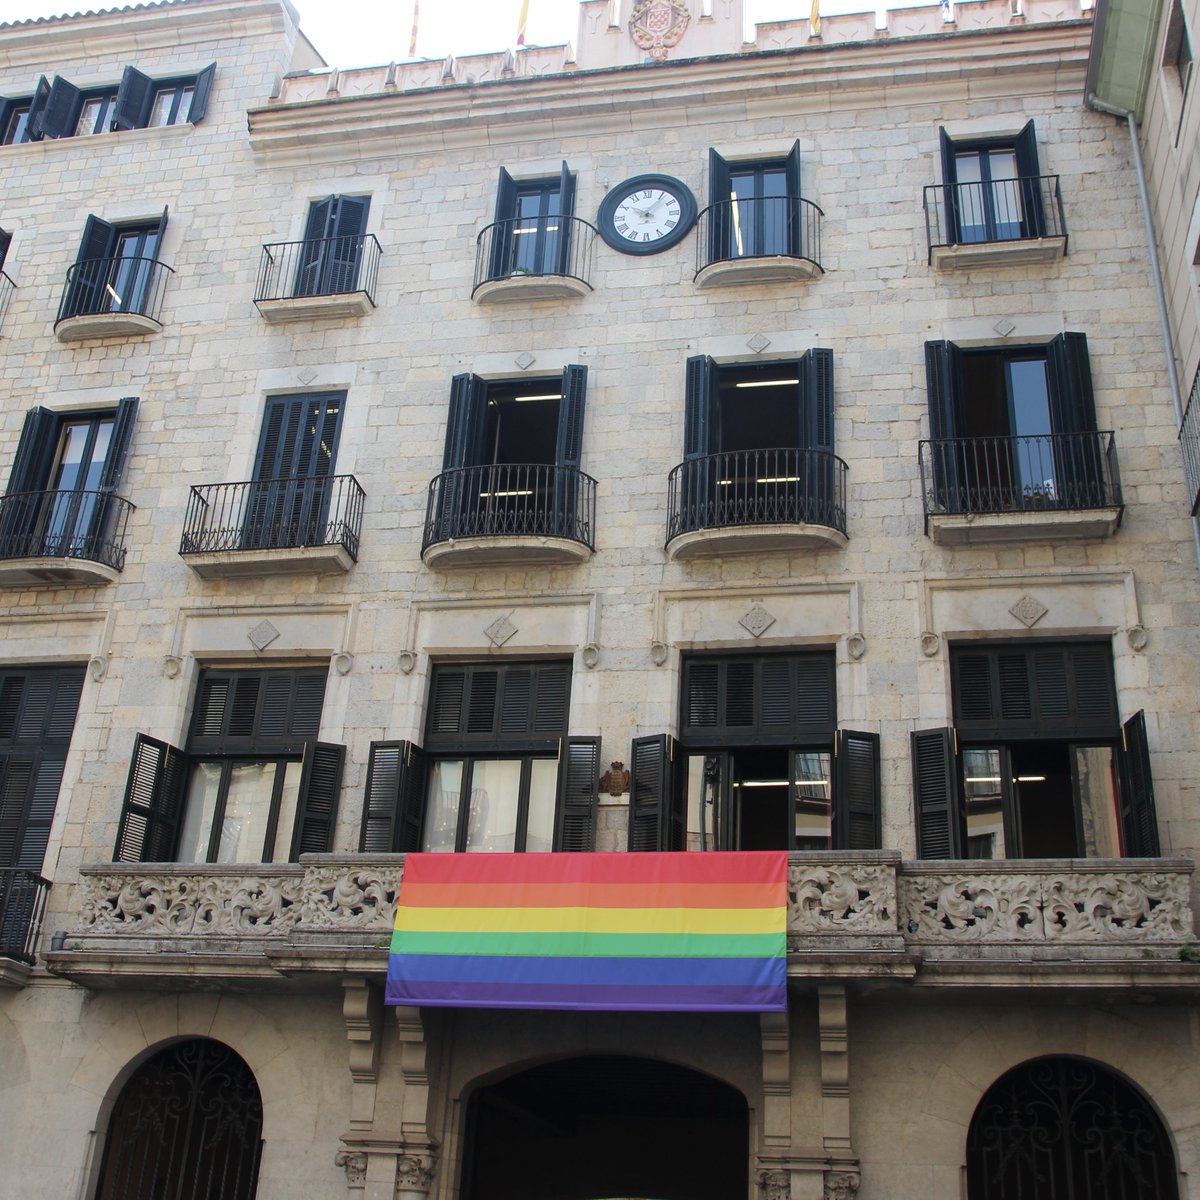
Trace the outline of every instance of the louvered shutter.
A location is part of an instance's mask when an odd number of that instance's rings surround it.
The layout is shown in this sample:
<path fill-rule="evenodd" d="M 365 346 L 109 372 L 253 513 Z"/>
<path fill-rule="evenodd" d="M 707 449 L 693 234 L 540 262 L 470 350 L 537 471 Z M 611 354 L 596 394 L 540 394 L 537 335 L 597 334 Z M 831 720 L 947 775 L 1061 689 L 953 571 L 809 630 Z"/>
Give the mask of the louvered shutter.
<path fill-rule="evenodd" d="M 331 237 L 320 282 L 320 294 L 342 294 L 355 291 L 358 287 L 358 278 L 370 201 L 370 197 L 337 196 L 331 220 Z"/>
<path fill-rule="evenodd" d="M 119 401 L 108 450 L 99 478 L 99 490 L 112 493 L 116 491 L 122 477 L 136 420 L 139 403 L 137 397 L 127 397 Z"/>
<path fill-rule="evenodd" d="M 299 297 L 319 294 L 322 269 L 328 247 L 327 240 L 333 233 L 333 215 L 337 200 L 337 196 L 330 196 L 321 200 L 311 202 L 300 252 L 293 294 Z"/>
<path fill-rule="evenodd" d="M 53 138 L 68 137 L 74 135 L 81 102 L 81 90 L 62 77 L 56 76 L 49 90 L 44 109 L 41 114 L 40 130 L 45 136 Z"/>
<path fill-rule="evenodd" d="M 679 497 L 681 528 L 685 530 L 702 529 L 715 523 L 717 461 L 711 456 L 717 448 L 719 409 L 719 369 L 711 358 L 702 355 L 690 357 L 686 365 L 684 444 L 685 462 L 683 466 Z"/>
<path fill-rule="evenodd" d="M 420 850 L 427 764 L 421 749 L 408 741 L 371 743 L 365 791 L 359 853 L 380 854 Z"/>
<path fill-rule="evenodd" d="M 0 269 L 4 265 L 11 242 L 11 234 L 4 230 L 0 229 Z M 0 124 L 0 129 L 4 128 L 1 122 Z"/>
<path fill-rule="evenodd" d="M 594 850 L 598 795 L 600 741 L 599 737 L 572 737 L 564 740 L 559 759 L 556 818 L 554 847 L 556 851 L 582 852 Z"/>
<path fill-rule="evenodd" d="M 1096 434 L 1096 418 L 1094 397 L 1086 335 L 1082 333 L 1068 332 L 1057 336 L 1047 345 L 1047 364 L 1052 432 L 1058 434 Z M 1055 440 L 1055 484 L 1060 499 L 1066 507 L 1081 508 L 1098 507 L 1116 502 L 1105 484 L 1104 462 L 1098 437 L 1077 436 Z"/>
<path fill-rule="evenodd" d="M 958 346 L 948 341 L 931 341 L 925 343 L 930 441 L 930 481 L 922 480 L 933 489 L 925 498 L 926 512 L 957 513 L 969 511 L 970 504 L 966 486 L 965 447 L 959 439 L 963 428 L 962 411 L 964 396 L 962 353 Z"/>
<path fill-rule="evenodd" d="M 502 278 L 509 274 L 513 264 L 515 239 L 513 234 L 517 205 L 517 189 L 514 178 L 501 166 L 499 171 L 489 267 L 489 279 Z"/>
<path fill-rule="evenodd" d="M 583 435 L 587 382 L 587 367 L 583 365 L 570 365 L 564 371 L 557 438 L 555 484 L 555 509 L 552 529 L 560 536 L 591 542 L 591 527 L 582 528 L 579 524 L 579 475 Z"/>
<path fill-rule="evenodd" d="M 814 248 L 805 245 L 804 231 L 805 227 L 803 206 L 801 202 L 802 195 L 800 141 L 796 140 L 785 159 L 785 173 L 787 196 L 787 254 L 812 258 Z"/>
<path fill-rule="evenodd" d="M 728 260 L 732 255 L 732 247 L 730 207 L 731 197 L 731 179 L 729 167 L 725 159 L 714 149 L 709 150 L 709 192 L 708 263 Z"/>
<path fill-rule="evenodd" d="M 912 754 L 918 859 L 962 858 L 965 844 L 965 816 L 960 797 L 961 790 L 952 728 L 912 732 Z"/>
<path fill-rule="evenodd" d="M 145 127 L 148 122 L 155 92 L 155 85 L 152 79 L 132 66 L 125 66 L 114 104 L 112 123 L 116 130 L 126 130 Z"/>
<path fill-rule="evenodd" d="M 15 558 L 40 553 L 45 506 L 42 494 L 47 485 L 59 434 L 59 420 L 56 414 L 47 409 L 36 407 L 27 412 L 11 470 L 6 495 L 0 506 L 0 557 Z"/>
<path fill-rule="evenodd" d="M 40 140 L 44 137 L 43 122 L 51 87 L 47 77 L 43 75 L 39 79 L 30 107 L 26 128 L 26 141 L 35 141 Z"/>
<path fill-rule="evenodd" d="M 628 845 L 630 851 L 672 851 L 685 849 L 686 825 L 685 799 L 679 776 L 679 747 L 675 739 L 668 734 L 633 739 L 631 749 L 630 811 Z"/>
<path fill-rule="evenodd" d="M 76 261 L 69 274 L 69 280 L 61 311 L 62 318 L 104 311 L 108 300 L 105 289 L 117 234 L 115 226 L 93 215 L 88 215 Z"/>
<path fill-rule="evenodd" d="M 837 730 L 834 766 L 834 848 L 844 850 L 872 850 L 881 848 L 880 773 L 880 741 L 878 733 Z"/>
<path fill-rule="evenodd" d="M 1014 140 L 1014 150 L 1021 197 L 1022 230 L 1023 236 L 1032 238 L 1045 236 L 1046 226 L 1042 198 L 1038 157 L 1034 121 L 1029 120 Z"/>
<path fill-rule="evenodd" d="M 258 670 L 204 672 L 199 681 L 188 749 L 197 754 L 263 753 L 298 753 L 304 745 L 318 734 L 327 675 L 323 668 L 268 671 Z"/>
<path fill-rule="evenodd" d="M 935 231 L 934 245 L 957 245 L 961 240 L 958 204 L 958 164 L 954 156 L 954 144 L 944 128 L 938 128 L 938 145 L 941 151 L 942 163 L 942 197 L 943 215 L 940 228 Z"/>
<path fill-rule="evenodd" d="M 205 68 L 197 75 L 191 104 L 188 115 L 188 122 L 196 124 L 203 120 L 206 115 L 212 87 L 215 76 L 217 64 L 214 62 Z"/>
<path fill-rule="evenodd" d="M 473 528 L 470 522 L 473 505 L 472 497 L 475 490 L 462 472 L 463 468 L 478 465 L 482 452 L 482 441 L 487 415 L 487 386 L 485 381 L 473 374 L 459 374 L 452 379 L 441 475 L 438 484 L 436 527 L 430 531 L 430 541 L 444 541 L 463 535 L 463 530 Z"/>
<path fill-rule="evenodd" d="M 1160 848 L 1145 717 L 1144 711 L 1139 710 L 1122 726 L 1122 737 L 1117 756 L 1120 782 L 1120 806 L 1123 852 L 1126 857 L 1159 857 Z"/>
<path fill-rule="evenodd" d="M 800 364 L 801 383 L 800 388 L 800 425 L 803 447 L 832 453 L 834 449 L 834 404 L 833 353 L 831 349 L 813 347 L 802 358 Z"/>
<path fill-rule="evenodd" d="M 571 258 L 574 230 L 573 216 L 576 184 L 566 161 L 562 161 L 559 183 L 559 210 L 561 218 L 557 242 L 558 246 L 558 261 L 555 269 L 566 276 L 580 273 L 571 269 Z"/>
<path fill-rule="evenodd" d="M 302 767 L 297 814 L 289 861 L 298 861 L 300 855 L 307 853 L 330 853 L 333 848 L 333 837 L 340 794 L 341 779 L 346 749 L 343 745 L 309 741 L 305 747 Z"/>
<path fill-rule="evenodd" d="M 169 744 L 140 733 L 135 740 L 114 853 L 114 862 L 169 862 L 176 857 L 187 772 L 187 759 L 183 753 Z"/>

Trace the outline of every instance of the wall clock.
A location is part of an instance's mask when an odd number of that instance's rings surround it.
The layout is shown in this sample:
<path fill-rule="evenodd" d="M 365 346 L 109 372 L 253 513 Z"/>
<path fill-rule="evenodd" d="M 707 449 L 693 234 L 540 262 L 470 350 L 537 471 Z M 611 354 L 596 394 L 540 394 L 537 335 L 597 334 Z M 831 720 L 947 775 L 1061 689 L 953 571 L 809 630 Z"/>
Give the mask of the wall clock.
<path fill-rule="evenodd" d="M 602 201 L 598 213 L 598 230 L 607 244 L 624 253 L 642 255 L 660 252 L 677 244 L 691 228 L 697 218 L 697 203 L 690 189 L 678 179 L 662 174 L 641 174 L 614 186 Z"/>

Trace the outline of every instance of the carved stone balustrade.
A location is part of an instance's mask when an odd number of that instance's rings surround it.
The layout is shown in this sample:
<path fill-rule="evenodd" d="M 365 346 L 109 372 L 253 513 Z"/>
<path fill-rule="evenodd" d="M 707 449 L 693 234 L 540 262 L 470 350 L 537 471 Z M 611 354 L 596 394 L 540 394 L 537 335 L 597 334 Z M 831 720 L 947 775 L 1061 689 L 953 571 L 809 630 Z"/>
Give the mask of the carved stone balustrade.
<path fill-rule="evenodd" d="M 869 980 L 956 986 L 1017 986 L 1060 981 L 1064 986 L 1187 987 L 1200 991 L 1200 967 L 1179 957 L 1193 938 L 1190 859 L 949 861 L 903 861 L 895 851 L 796 853 L 790 857 L 788 879 L 788 974 L 797 984 L 818 979 Z M 294 865 L 99 864 L 81 868 L 73 923 L 61 948 L 44 952 L 49 970 L 93 987 L 162 986 L 308 988 L 336 984 L 346 974 L 383 976 L 404 856 L 313 855 Z"/>

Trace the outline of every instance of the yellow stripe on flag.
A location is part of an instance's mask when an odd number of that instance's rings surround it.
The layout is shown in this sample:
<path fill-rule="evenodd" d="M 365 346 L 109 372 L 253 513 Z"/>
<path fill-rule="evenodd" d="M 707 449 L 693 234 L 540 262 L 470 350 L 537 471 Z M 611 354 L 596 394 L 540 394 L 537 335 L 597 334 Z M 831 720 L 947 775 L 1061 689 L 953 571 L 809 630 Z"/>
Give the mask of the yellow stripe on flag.
<path fill-rule="evenodd" d="M 395 929 L 400 930 L 434 932 L 536 932 L 555 933 L 575 931 L 642 934 L 663 933 L 761 934 L 783 932 L 786 927 L 786 909 L 740 910 L 679 908 L 643 909 L 603 909 L 583 907 L 542 908 L 410 908 L 402 905 L 397 908 Z"/>

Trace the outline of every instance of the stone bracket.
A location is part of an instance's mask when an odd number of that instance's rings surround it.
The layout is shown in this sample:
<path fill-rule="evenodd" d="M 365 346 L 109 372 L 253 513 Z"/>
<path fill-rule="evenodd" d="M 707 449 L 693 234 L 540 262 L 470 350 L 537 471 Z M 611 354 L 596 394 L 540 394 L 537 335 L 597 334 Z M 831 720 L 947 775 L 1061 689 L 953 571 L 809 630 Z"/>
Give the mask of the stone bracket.
<path fill-rule="evenodd" d="M 818 988 L 818 1008 L 820 1047 L 823 1145 L 826 1153 L 836 1158 L 851 1158 L 849 1072 L 847 1002 L 845 986 L 840 984 L 821 984 Z"/>
<path fill-rule="evenodd" d="M 382 996 L 379 987 L 363 978 L 345 978 L 343 982 L 343 1016 L 349 1048 L 349 1068 L 353 1083 L 351 1103 L 351 1129 L 369 1129 L 373 1123 L 378 1073 L 378 1065 L 382 1028 Z"/>

